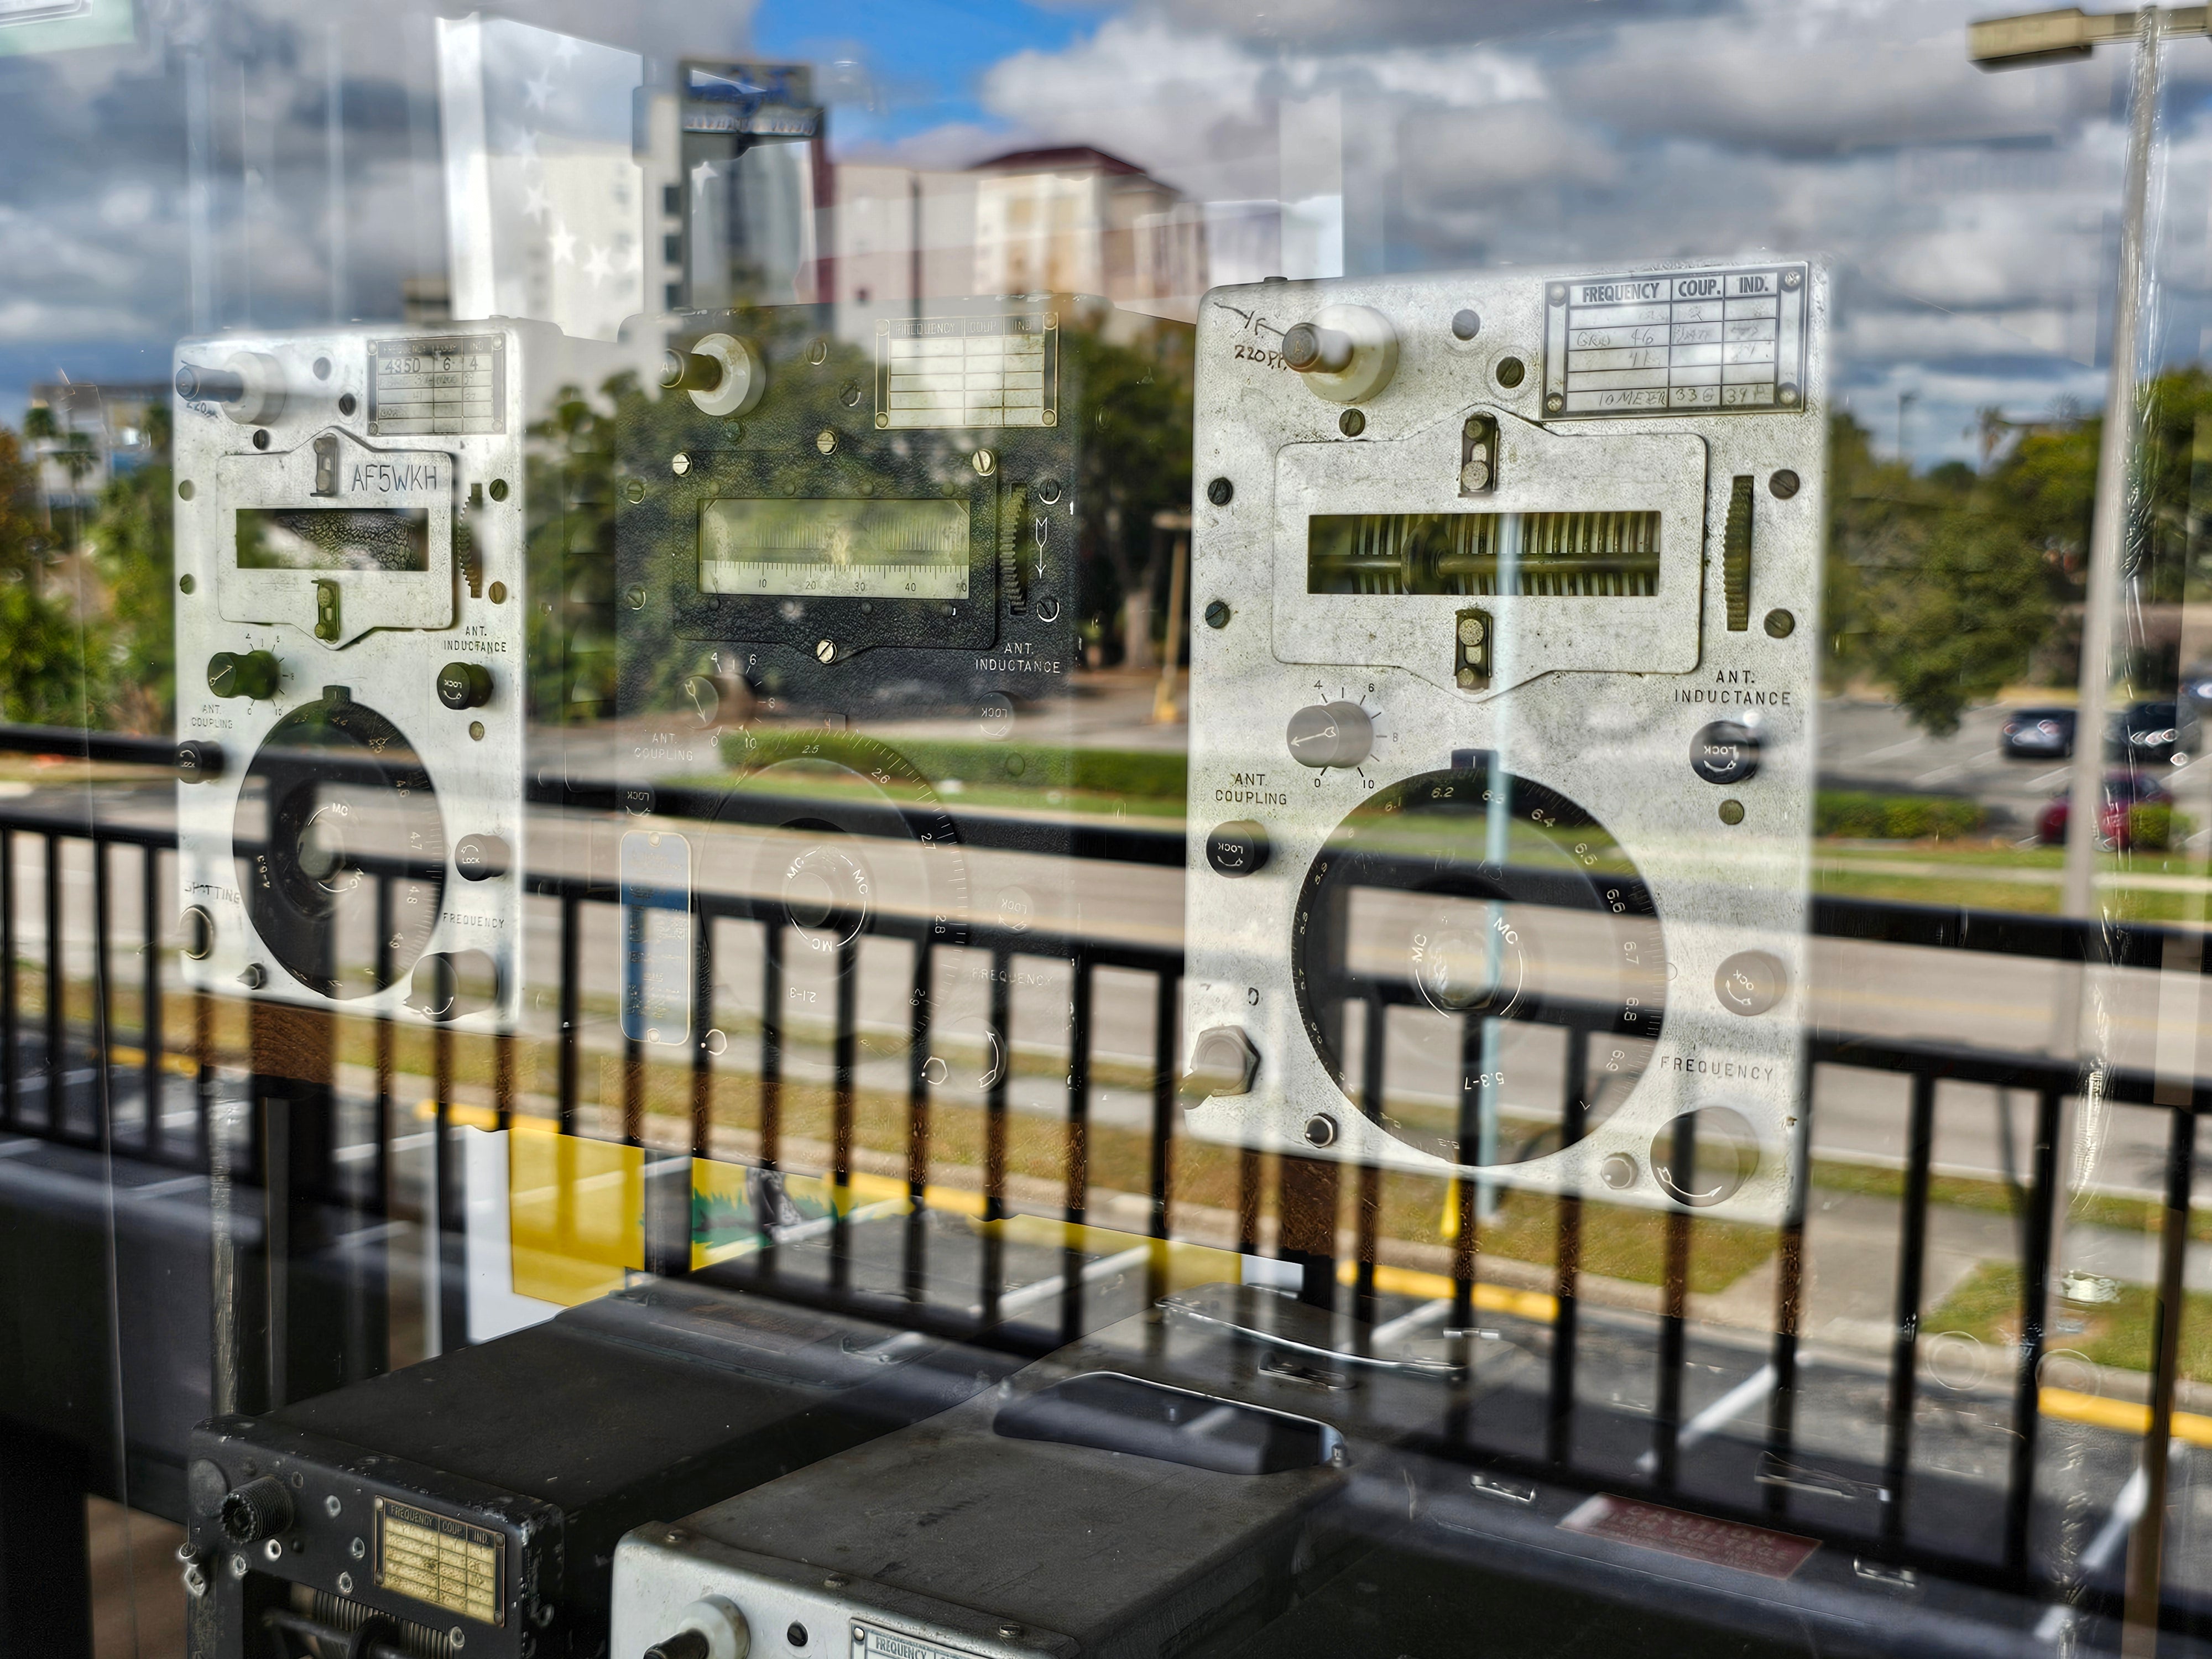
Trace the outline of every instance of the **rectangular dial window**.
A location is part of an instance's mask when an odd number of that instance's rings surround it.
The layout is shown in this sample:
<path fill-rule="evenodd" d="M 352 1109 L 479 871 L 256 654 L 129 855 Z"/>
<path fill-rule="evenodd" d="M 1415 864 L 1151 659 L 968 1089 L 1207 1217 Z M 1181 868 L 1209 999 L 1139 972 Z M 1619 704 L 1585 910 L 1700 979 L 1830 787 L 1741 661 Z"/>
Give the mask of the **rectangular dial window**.
<path fill-rule="evenodd" d="M 970 508 L 964 500 L 902 501 L 726 498 L 708 501 L 702 509 L 699 588 L 702 593 L 913 599 L 951 599 L 969 598 L 970 576 Z"/>

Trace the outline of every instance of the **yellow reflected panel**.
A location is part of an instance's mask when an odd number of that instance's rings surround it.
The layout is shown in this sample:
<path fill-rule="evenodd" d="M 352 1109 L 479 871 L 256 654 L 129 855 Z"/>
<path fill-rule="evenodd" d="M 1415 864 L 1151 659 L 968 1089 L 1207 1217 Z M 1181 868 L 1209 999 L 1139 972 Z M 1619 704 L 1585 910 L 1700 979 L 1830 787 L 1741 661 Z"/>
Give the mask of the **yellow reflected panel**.
<path fill-rule="evenodd" d="M 509 1201 L 514 1289 L 517 1294 L 566 1305 L 574 1305 L 623 1287 L 627 1271 L 644 1266 L 643 1149 L 558 1133 L 549 1120 L 517 1118 L 509 1138 Z"/>

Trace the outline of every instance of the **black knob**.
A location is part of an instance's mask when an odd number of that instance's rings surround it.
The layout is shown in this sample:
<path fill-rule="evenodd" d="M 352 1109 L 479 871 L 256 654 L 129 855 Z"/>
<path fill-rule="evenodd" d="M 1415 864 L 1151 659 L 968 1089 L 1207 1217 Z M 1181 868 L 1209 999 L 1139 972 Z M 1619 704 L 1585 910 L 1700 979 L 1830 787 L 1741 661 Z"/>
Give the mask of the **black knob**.
<path fill-rule="evenodd" d="M 495 836 L 473 834 L 464 836 L 456 846 L 454 856 L 455 866 L 465 880 L 481 881 L 505 876 L 512 866 L 512 852 L 504 839 Z"/>
<path fill-rule="evenodd" d="M 273 1476 L 262 1476 L 248 1481 L 228 1492 L 222 1500 L 218 1517 L 222 1532 L 234 1544 L 246 1545 L 269 1538 L 289 1527 L 294 1515 L 290 1495 L 283 1482 Z"/>
<path fill-rule="evenodd" d="M 407 1006 L 440 1023 L 462 1018 L 493 1006 L 499 995 L 497 964 L 488 953 L 476 949 L 425 955 L 414 970 Z"/>
<path fill-rule="evenodd" d="M 1756 775 L 1759 767 L 1760 745 L 1757 733 L 1734 721 L 1717 721 L 1702 727 L 1692 738 L 1690 759 L 1694 774 L 1704 781 L 1715 785 L 1732 785 L 1746 781 Z"/>
<path fill-rule="evenodd" d="M 708 1636 L 697 1629 L 687 1628 L 664 1639 L 646 1650 L 643 1659 L 707 1659 L 712 1650 Z"/>
<path fill-rule="evenodd" d="M 1225 877 L 1239 878 L 1254 873 L 1266 866 L 1272 848 L 1265 827 L 1253 820 L 1230 821 L 1216 826 L 1207 836 L 1206 852 L 1208 863 L 1216 872 Z"/>
<path fill-rule="evenodd" d="M 278 689 L 282 673 L 280 661 L 269 651 L 257 650 L 244 653 L 218 652 L 210 656 L 207 667 L 207 684 L 216 696 L 228 697 L 240 696 L 259 701 L 273 696 Z"/>
<path fill-rule="evenodd" d="M 479 664 L 458 660 L 447 663 L 437 675 L 436 688 L 440 701 L 447 708 L 458 711 L 483 706 L 492 696 L 493 683 L 489 672 Z"/>
<path fill-rule="evenodd" d="M 239 402 L 246 396 L 245 377 L 229 371 L 185 365 L 177 369 L 174 383 L 178 396 L 188 400 L 202 400 L 224 404 Z"/>
<path fill-rule="evenodd" d="M 193 783 L 221 776 L 225 769 L 225 755 L 221 744 L 209 741 L 187 739 L 178 744 L 175 764 L 179 777 L 185 782 Z"/>
<path fill-rule="evenodd" d="M 725 366 L 719 359 L 704 354 L 672 349 L 665 353 L 659 383 L 665 389 L 710 392 L 719 389 L 724 378 Z"/>

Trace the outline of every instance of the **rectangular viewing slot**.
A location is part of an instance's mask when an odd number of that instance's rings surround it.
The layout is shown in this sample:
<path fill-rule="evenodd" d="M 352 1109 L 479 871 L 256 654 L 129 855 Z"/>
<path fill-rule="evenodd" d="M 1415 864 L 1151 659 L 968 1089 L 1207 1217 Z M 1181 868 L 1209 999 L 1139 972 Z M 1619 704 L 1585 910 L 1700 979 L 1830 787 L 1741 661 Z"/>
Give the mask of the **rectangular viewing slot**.
<path fill-rule="evenodd" d="M 1657 593 L 1660 571 L 1660 514 L 1655 510 L 1574 513 L 1467 512 L 1313 515 L 1309 520 L 1308 592 L 1314 594 L 1569 597 L 1651 597 Z"/>
<path fill-rule="evenodd" d="M 240 569 L 424 572 L 430 568 L 428 508 L 308 507 L 236 510 L 235 563 Z"/>
<path fill-rule="evenodd" d="M 965 599 L 970 594 L 970 506 L 963 500 L 878 501 L 725 498 L 708 501 L 702 509 L 699 590 L 704 593 L 933 599 Z"/>

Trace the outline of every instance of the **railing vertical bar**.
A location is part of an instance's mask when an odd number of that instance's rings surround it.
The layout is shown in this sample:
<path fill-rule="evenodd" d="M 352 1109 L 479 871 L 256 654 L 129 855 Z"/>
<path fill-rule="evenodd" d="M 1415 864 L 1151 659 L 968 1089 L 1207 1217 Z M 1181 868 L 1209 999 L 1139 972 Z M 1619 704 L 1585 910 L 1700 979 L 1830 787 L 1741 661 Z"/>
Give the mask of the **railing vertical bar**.
<path fill-rule="evenodd" d="M 2038 1095 L 2029 1188 L 2021 1226 L 2022 1299 L 2013 1415 L 2014 1440 L 2008 1485 L 2005 1560 L 2016 1571 L 2027 1568 L 2039 1427 L 2039 1372 L 2045 1346 L 2050 1257 L 2053 1238 L 2057 1181 L 2057 1172 L 2063 1097 L 2057 1091 L 2043 1091 Z"/>
<path fill-rule="evenodd" d="M 1004 1219 L 1008 1132 L 1007 1111 L 1014 1058 L 1011 1008 L 1012 953 L 1000 946 L 993 950 L 988 1029 L 1000 1045 L 997 1064 L 987 1090 L 983 1180 L 984 1220 L 992 1222 Z M 996 1325 L 1003 1277 L 1003 1231 L 993 1226 L 984 1235 L 981 1256 L 980 1301 L 984 1328 Z"/>
<path fill-rule="evenodd" d="M 15 831 L 0 828 L 0 1043 L 4 1043 L 4 1055 L 0 1057 L 0 1091 L 4 1091 L 5 1119 L 11 1130 L 22 1126 L 20 1081 L 19 992 Z"/>
<path fill-rule="evenodd" d="M 1678 1482 L 1682 1390 L 1686 1342 L 1688 1269 L 1692 1242 L 1692 1218 L 1688 1210 L 1675 1206 L 1666 1213 L 1663 1283 L 1653 1446 L 1656 1480 L 1663 1488 L 1671 1488 Z M 1676 1119 L 1672 1152 L 1673 1166 L 1679 1186 L 1690 1191 L 1696 1151 L 1693 1115 L 1686 1113 Z"/>
<path fill-rule="evenodd" d="M 1813 1049 L 1808 1042 L 1800 1055 L 1794 1094 L 1796 1112 L 1789 1139 L 1791 1163 L 1790 1184 L 1786 1212 L 1778 1231 L 1775 1327 L 1771 1361 L 1775 1380 L 1769 1399 L 1766 1449 L 1775 1458 L 1786 1460 L 1793 1450 L 1799 1370 L 1799 1342 L 1803 1303 L 1805 1214 L 1810 1179 L 1811 1133 L 1816 1074 Z M 1779 1481 L 1765 1486 L 1764 1504 L 1768 1513 L 1779 1517 L 1790 1510 L 1790 1488 Z"/>
<path fill-rule="evenodd" d="M 1478 1183 L 1456 1176 L 1450 1189 L 1454 1223 L 1451 1322 L 1455 1328 L 1468 1329 L 1474 1325 L 1473 1288 L 1477 1269 L 1480 1189 Z M 1462 1017 L 1456 1134 L 1460 1162 L 1474 1164 L 1481 1144 L 1480 1075 L 1482 1070 L 1482 1016 L 1470 1013 Z"/>
<path fill-rule="evenodd" d="M 1356 1259 L 1353 1303 L 1353 1318 L 1361 1326 L 1371 1326 L 1376 1319 L 1375 1279 L 1382 1201 L 1381 1169 L 1371 1162 L 1363 1162 L 1358 1171 L 1355 1210 Z M 1388 1024 L 1387 1006 L 1378 990 L 1369 991 L 1364 1006 L 1360 1110 L 1371 1121 L 1379 1121 L 1383 1113 Z"/>
<path fill-rule="evenodd" d="M 1063 1342 L 1074 1342 L 1082 1336 L 1085 1259 L 1073 1229 L 1086 1221 L 1089 1169 L 1090 1051 L 1092 1034 L 1095 963 L 1079 946 L 1070 963 L 1072 974 L 1063 1206 L 1064 1218 L 1070 1225 L 1063 1252 L 1060 1334 Z"/>
<path fill-rule="evenodd" d="M 1556 1464 L 1571 1462 L 1576 1389 L 1578 1292 L 1582 1222 L 1581 1199 L 1577 1189 L 1563 1188 L 1557 1201 L 1554 1289 L 1555 1310 L 1549 1366 L 1546 1455 Z M 1561 1145 L 1570 1146 L 1581 1139 L 1587 1129 L 1589 1030 L 1571 1024 L 1565 1028 L 1566 1047 L 1562 1092 Z"/>
<path fill-rule="evenodd" d="M 558 1079 L 557 1114 L 560 1133 L 570 1135 L 576 1133 L 580 1109 L 581 909 L 580 897 L 573 891 L 562 892 L 559 914 L 560 953 Z"/>
<path fill-rule="evenodd" d="M 763 1168 L 773 1171 L 780 1167 L 782 1053 L 782 1006 L 785 997 L 782 929 L 773 920 L 763 921 L 763 985 L 759 1059 L 760 1095 L 759 1116 L 759 1158 Z"/>
<path fill-rule="evenodd" d="M 158 923 L 159 849 L 149 842 L 141 847 L 141 931 L 143 954 L 141 983 L 142 1091 L 144 1154 L 150 1162 L 163 1163 L 166 1154 L 163 1112 L 164 1010 L 162 1005 L 162 963 Z"/>
<path fill-rule="evenodd" d="M 1064 1205 L 1066 1220 L 1080 1224 L 1087 1217 L 1090 1089 L 1090 1051 L 1093 1025 L 1094 965 L 1088 957 L 1079 951 L 1072 964 L 1070 1046 L 1067 1077 L 1067 1108 Z"/>
<path fill-rule="evenodd" d="M 433 1243 L 437 1262 L 437 1338 L 432 1353 L 453 1352 L 466 1345 L 465 1194 L 461 1170 L 453 1146 L 453 1033 L 450 1025 L 441 1024 L 433 1028 L 433 1176 L 436 1197 L 436 1227 Z"/>
<path fill-rule="evenodd" d="M 2158 1296 L 2153 1336 L 2149 1420 L 2141 1449 L 2141 1471 L 2146 1481 L 2144 1505 L 2129 1543 L 2124 1619 L 2129 1632 L 2125 1651 L 2150 1652 L 2156 1647 L 2163 1600 L 2165 1534 L 2170 1477 L 2172 1422 L 2179 1364 L 2179 1339 L 2185 1317 L 2185 1273 L 2190 1239 L 2197 1119 L 2191 1110 L 2172 1112 L 2159 1262 Z"/>
<path fill-rule="evenodd" d="M 831 1288 L 840 1295 L 849 1286 L 851 1239 L 848 1219 L 854 1152 L 859 963 L 857 938 L 847 937 L 839 943 L 832 1058 L 833 1081 L 832 1159 Z"/>
<path fill-rule="evenodd" d="M 1260 1249 L 1263 1170 L 1261 1152 L 1249 1146 L 1239 1149 L 1237 1227 L 1238 1249 L 1243 1255 L 1256 1255 Z"/>
<path fill-rule="evenodd" d="M 696 908 L 694 920 L 693 1007 L 690 1152 L 695 1158 L 710 1158 L 714 1088 L 713 1060 L 716 1050 L 710 1045 L 722 1035 L 715 1021 L 714 974 L 715 915 L 702 904 Z"/>
<path fill-rule="evenodd" d="M 49 1134 L 65 1139 L 69 1128 L 64 1109 L 65 1024 L 65 988 L 62 963 L 60 841 L 58 833 L 50 830 L 44 833 L 45 1017 L 46 1036 L 44 1061 L 45 1122 Z"/>
<path fill-rule="evenodd" d="M 373 1184 L 380 1214 L 390 1216 L 393 1193 L 391 1162 L 394 1134 L 395 1024 L 388 1014 L 380 1013 L 374 1022 L 374 1076 Z M 378 984 L 389 984 L 394 977 L 392 948 L 392 927 L 391 878 L 380 874 L 375 884 L 375 970 Z"/>
<path fill-rule="evenodd" d="M 906 1176 L 910 1203 L 903 1237 L 902 1281 L 904 1293 L 910 1301 L 921 1302 L 924 1297 L 927 1245 L 926 1203 L 931 1163 L 931 1054 L 934 964 L 934 942 L 925 936 L 914 945 L 910 1013 L 907 1155 Z"/>
<path fill-rule="evenodd" d="M 643 1147 L 647 1085 L 642 1040 L 624 1033 L 622 1047 L 621 1139 L 624 1145 L 634 1147 Z"/>
<path fill-rule="evenodd" d="M 1170 1232 L 1172 1180 L 1174 1110 L 1176 1088 L 1178 983 L 1174 975 L 1164 966 L 1154 974 L 1152 1098 L 1148 1178 L 1148 1231 L 1153 1239 L 1164 1240 Z M 1147 1304 L 1155 1304 L 1167 1291 L 1167 1257 L 1164 1249 L 1154 1249 L 1147 1269 Z"/>
<path fill-rule="evenodd" d="M 94 904 L 94 944 L 91 1048 L 93 1139 L 103 1147 L 110 1146 L 114 1130 L 112 1090 L 112 956 L 110 933 L 112 921 L 110 879 L 110 844 L 95 834 L 88 838 Z"/>
<path fill-rule="evenodd" d="M 1909 1119 L 1906 1176 L 1901 1216 L 1901 1236 L 1895 1296 L 1895 1322 L 1886 1425 L 1885 1486 L 1888 1498 L 1881 1527 L 1885 1540 L 1899 1543 L 1905 1534 L 1907 1492 L 1917 1396 L 1917 1337 L 1923 1297 L 1936 1087 L 1936 1076 L 1924 1071 L 1913 1075 Z"/>

